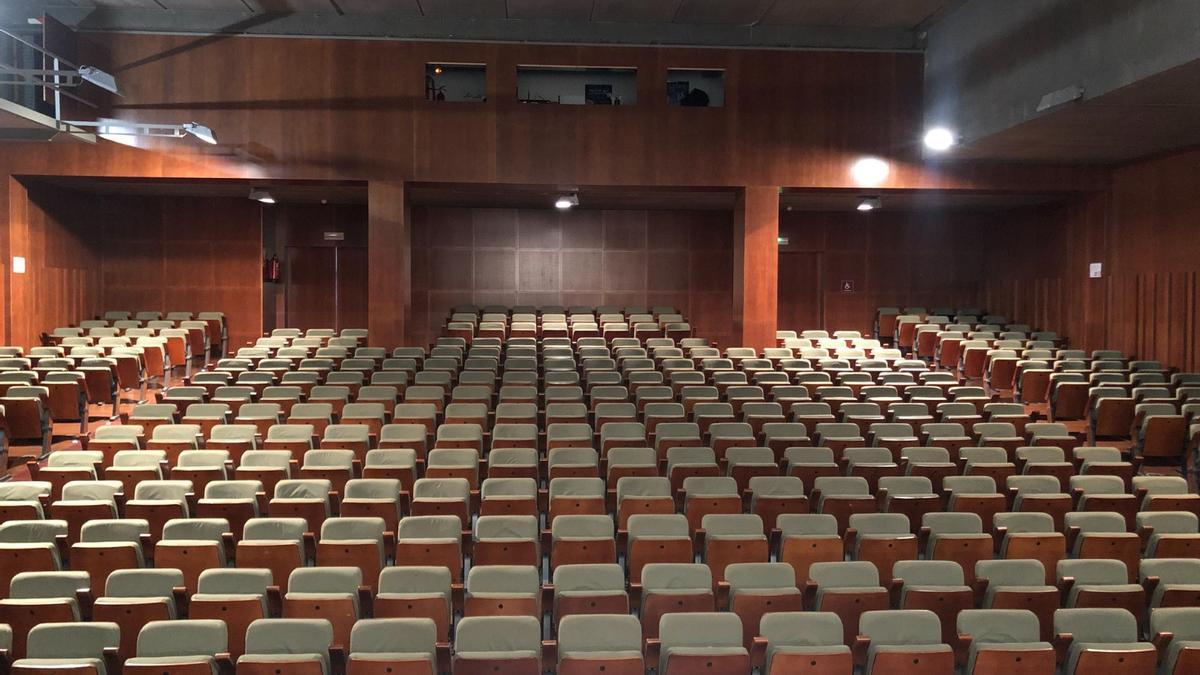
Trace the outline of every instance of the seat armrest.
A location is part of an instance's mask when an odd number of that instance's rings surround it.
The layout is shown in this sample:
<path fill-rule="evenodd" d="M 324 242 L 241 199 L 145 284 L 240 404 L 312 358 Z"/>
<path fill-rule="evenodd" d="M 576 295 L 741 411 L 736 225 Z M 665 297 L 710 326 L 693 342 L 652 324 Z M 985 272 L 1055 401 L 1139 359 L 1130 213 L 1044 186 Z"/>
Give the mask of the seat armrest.
<path fill-rule="evenodd" d="M 1056 633 L 1052 639 L 1052 643 L 1056 652 L 1056 659 L 1061 664 L 1066 662 L 1068 653 L 1073 641 L 1073 635 L 1070 633 Z"/>
<path fill-rule="evenodd" d="M 1160 659 L 1164 658 L 1171 643 L 1174 638 L 1174 634 L 1170 632 L 1158 632 L 1152 636 L 1151 640 L 1159 654 Z"/>
<path fill-rule="evenodd" d="M 1144 589 L 1146 598 L 1148 599 L 1152 598 L 1156 589 L 1161 582 L 1160 576 L 1147 576 L 1143 578 L 1141 583 Z"/>
<path fill-rule="evenodd" d="M 977 577 L 972 584 L 974 599 L 974 605 L 978 607 L 982 607 L 982 602 L 986 595 L 986 592 L 989 586 L 989 582 L 987 578 Z"/>
<path fill-rule="evenodd" d="M 1137 533 L 1140 540 L 1140 551 L 1144 554 L 1151 536 L 1153 535 L 1154 530 L 1153 526 L 1147 525 L 1142 525 L 1137 528 Z M 1139 508 L 1142 503 L 1144 498 L 1142 495 L 1138 497 Z M 1142 488 L 1141 492 L 1145 492 Z"/>
<path fill-rule="evenodd" d="M 123 663 L 117 647 L 104 647 L 103 652 L 102 659 L 104 663 L 106 672 L 117 673 L 121 672 Z"/>
<path fill-rule="evenodd" d="M 1066 535 L 1066 549 L 1068 553 L 1073 550 L 1081 534 L 1081 529 L 1077 526 L 1071 526 L 1067 528 Z"/>
<path fill-rule="evenodd" d="M 843 536 L 844 548 L 844 554 L 853 558 L 853 555 L 856 549 L 858 536 L 856 528 L 847 527 Z"/>
<path fill-rule="evenodd" d="M 888 492 L 887 488 L 877 488 L 876 497 L 877 508 L 881 511 L 885 511 L 885 505 L 887 504 Z"/>
<path fill-rule="evenodd" d="M 557 672 L 558 652 L 556 640 L 543 640 L 541 654 L 542 668 L 542 672 L 550 671 L 551 672 Z"/>
<path fill-rule="evenodd" d="M 333 675 L 344 675 L 346 670 L 346 663 L 347 653 L 343 645 L 334 643 L 329 646 L 329 657 L 331 669 Z"/>
<path fill-rule="evenodd" d="M 189 607 L 189 596 L 187 588 L 181 586 L 172 588 L 172 597 L 175 605 L 177 616 L 181 618 L 187 618 Z"/>
<path fill-rule="evenodd" d="M 973 642 L 973 637 L 969 634 L 958 633 L 951 646 L 955 654 L 956 663 L 961 666 L 965 666 L 967 661 L 970 648 Z"/>
<path fill-rule="evenodd" d="M 383 534 L 383 545 L 385 560 L 395 560 L 396 544 L 396 540 L 397 538 L 395 532 L 385 531 Z"/>
<path fill-rule="evenodd" d="M 225 563 L 230 566 L 234 563 L 236 547 L 236 540 L 235 535 L 231 532 L 226 532 L 221 534 L 221 540 L 225 555 Z"/>
<path fill-rule="evenodd" d="M 369 617 L 373 616 L 373 606 L 374 594 L 370 586 L 360 585 L 357 590 L 361 617 Z"/>
<path fill-rule="evenodd" d="M 234 675 L 235 671 L 235 667 L 234 662 L 230 653 L 225 652 L 214 655 L 214 656 L 218 670 L 218 675 Z"/>
<path fill-rule="evenodd" d="M 805 610 L 817 610 L 816 602 L 818 587 L 814 581 L 810 580 L 805 580 L 802 590 L 802 604 Z"/>
<path fill-rule="evenodd" d="M 456 612 L 460 612 L 463 610 L 465 603 L 465 589 L 463 583 L 451 583 L 451 591 L 452 607 Z"/>
<path fill-rule="evenodd" d="M 661 648 L 661 641 L 657 638 L 646 638 L 644 645 L 644 656 L 646 664 L 652 668 L 657 669 L 660 658 Z"/>
<path fill-rule="evenodd" d="M 860 667 L 865 667 L 867 662 L 867 655 L 870 644 L 870 638 L 862 635 L 857 635 L 851 645 L 851 649 L 854 665 Z"/>
<path fill-rule="evenodd" d="M 268 610 L 268 616 L 272 618 L 280 618 L 282 615 L 282 609 L 283 595 L 279 586 L 272 585 L 266 588 L 266 595 Z"/>
<path fill-rule="evenodd" d="M 446 673 L 450 672 L 452 659 L 450 644 L 447 642 L 439 642 L 436 646 L 436 662 L 439 673 Z"/>
<path fill-rule="evenodd" d="M 929 527 L 921 526 L 917 533 L 918 551 L 922 556 L 926 552 L 931 535 L 931 531 Z"/>
<path fill-rule="evenodd" d="M 751 662 L 751 668 L 762 670 L 765 666 L 768 643 L 767 639 L 763 637 L 757 636 L 752 639 L 750 652 Z"/>
<path fill-rule="evenodd" d="M 305 565 L 308 565 L 310 561 L 315 561 L 317 545 L 316 534 L 313 532 L 304 532 L 302 536 L 303 540 L 303 549 Z"/>
<path fill-rule="evenodd" d="M 1058 586 L 1060 593 L 1060 603 L 1064 606 L 1072 588 L 1073 588 L 1075 581 L 1074 577 L 1063 577 L 1058 581 Z"/>
<path fill-rule="evenodd" d="M 893 578 L 887 588 L 889 598 L 889 602 L 892 607 L 900 607 L 900 602 L 902 595 L 904 584 L 903 578 L 894 577 Z"/>

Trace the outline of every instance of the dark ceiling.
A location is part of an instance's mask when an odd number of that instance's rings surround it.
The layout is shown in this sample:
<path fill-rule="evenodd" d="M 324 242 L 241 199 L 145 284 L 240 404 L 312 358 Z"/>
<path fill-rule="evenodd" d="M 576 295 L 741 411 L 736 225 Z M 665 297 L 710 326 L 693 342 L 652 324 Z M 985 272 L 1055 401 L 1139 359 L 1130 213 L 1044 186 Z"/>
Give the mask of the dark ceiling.
<path fill-rule="evenodd" d="M 952 0 L 41 0 L 37 4 L 47 7 L 94 7 L 135 9 L 153 12 L 190 11 L 265 13 L 326 13 L 338 15 L 351 15 L 572 21 L 587 22 L 787 26 L 793 25 L 916 28 L 952 4 Z"/>

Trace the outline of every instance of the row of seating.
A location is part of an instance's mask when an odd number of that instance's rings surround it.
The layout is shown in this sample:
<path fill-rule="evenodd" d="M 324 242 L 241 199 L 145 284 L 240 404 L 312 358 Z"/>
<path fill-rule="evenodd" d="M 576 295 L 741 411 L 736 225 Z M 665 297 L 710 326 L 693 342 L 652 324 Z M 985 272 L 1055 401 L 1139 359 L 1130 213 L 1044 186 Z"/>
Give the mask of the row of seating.
<path fill-rule="evenodd" d="M 956 656 L 965 663 L 965 673 L 1054 673 L 1056 660 L 1063 661 L 1063 673 L 1089 673 L 1118 668 L 1131 673 L 1153 673 L 1161 655 L 1163 673 L 1182 675 L 1197 667 L 1198 609 L 1166 609 L 1155 612 L 1155 643 L 1138 641 L 1129 617 L 1118 609 L 1077 609 L 1055 613 L 1056 643 L 1039 641 L 1029 625 L 1029 614 L 1020 610 L 975 610 L 961 615 L 954 643 L 942 643 L 929 612 L 919 610 L 875 611 L 864 613 L 862 633 L 851 650 L 833 640 L 841 628 L 836 616 L 824 613 L 778 612 L 764 620 L 764 637 L 750 652 L 736 642 L 741 626 L 736 615 L 720 613 L 666 614 L 661 619 L 661 639 L 641 642 L 636 618 L 618 614 L 570 617 L 558 640 L 542 641 L 535 624 L 523 617 L 481 617 L 465 620 L 458 641 L 466 648 L 453 656 L 453 672 L 570 673 L 588 672 L 643 673 L 648 664 L 664 675 L 679 675 L 700 668 L 715 674 L 739 675 L 759 666 L 764 673 L 851 672 L 855 663 L 866 673 L 916 672 L 953 674 Z M 329 622 L 318 619 L 260 619 L 249 626 L 244 637 L 250 650 L 236 660 L 238 673 L 295 673 L 299 675 L 326 675 L 332 672 L 422 674 L 449 670 L 450 657 L 434 640 L 428 619 L 364 619 L 355 623 L 348 647 L 335 643 Z M 123 663 L 124 673 L 212 673 L 233 665 L 224 650 L 229 634 L 220 621 L 183 620 L 151 622 L 138 632 L 138 656 Z M 49 664 L 72 666 L 72 672 L 116 673 L 122 666 L 112 654 L 120 637 L 120 626 L 98 621 L 91 624 L 53 623 L 37 627 L 30 635 L 32 656 L 13 663 L 13 672 L 33 673 Z"/>
<path fill-rule="evenodd" d="M 1142 446 L 1149 435 L 1154 455 L 1177 456 L 1184 465 L 1187 450 L 1200 449 L 1200 426 L 1193 422 L 1196 410 L 1188 404 L 1194 399 L 1200 402 L 1200 374 L 1172 372 L 1157 361 L 1128 359 L 1118 350 L 1095 350 L 1089 355 L 1081 350 L 1019 349 L 1017 344 L 1004 345 L 989 341 L 974 341 L 962 332 L 965 326 L 945 323 L 950 317 L 926 315 L 921 307 L 902 314 L 895 308 L 879 308 L 876 324 L 893 329 L 897 345 L 901 329 L 911 328 L 907 345 L 914 355 L 957 370 L 967 377 L 980 377 L 993 390 L 1012 391 L 1015 402 L 1026 404 L 1047 404 L 1050 420 L 1087 420 L 1089 440 L 1132 440 L 1136 448 Z M 997 346 L 1018 348 L 1011 351 Z"/>
<path fill-rule="evenodd" d="M 675 667 L 744 673 L 763 666 L 783 673 L 814 665 L 809 654 L 767 665 L 773 617 L 809 622 L 796 635 L 816 636 L 815 617 L 838 617 L 817 654 L 837 659 L 827 672 L 849 672 L 854 663 L 883 672 L 980 672 L 959 635 L 963 617 L 1021 602 L 1037 610 L 999 632 L 1059 646 L 1018 659 L 1005 653 L 998 667 L 1026 672 L 1076 671 L 1064 632 L 1090 642 L 1087 625 L 1067 627 L 1072 612 L 1125 611 L 1134 629 L 1109 634 L 1136 644 L 1160 612 L 1197 602 L 1186 586 L 1200 576 L 1195 502 L 1182 478 L 1140 476 L 1141 464 L 1114 448 L 1094 447 L 1060 423 L 1042 428 L 1024 405 L 1007 403 L 924 361 L 867 353 L 798 360 L 796 351 L 718 350 L 693 337 L 492 337 L 442 337 L 431 349 L 367 350 L 321 359 L 295 336 L 274 336 L 178 386 L 161 391 L 162 403 L 134 407 L 122 441 L 100 432 L 81 455 L 56 450 L 23 496 L 0 489 L 0 541 L 59 554 L 56 575 L 86 573 L 92 609 L 128 576 L 160 572 L 179 583 L 177 621 L 194 620 L 191 603 L 211 576 L 246 573 L 281 589 L 276 613 L 253 593 L 259 620 L 316 619 L 330 621 L 328 644 L 351 644 L 356 623 L 385 617 L 394 592 L 407 611 L 420 595 L 442 648 L 436 671 L 535 672 L 559 660 L 541 656 L 541 638 L 565 640 L 560 620 L 580 612 L 622 615 L 631 639 L 606 645 L 630 660 L 571 666 L 587 671 L 658 666 L 674 620 L 687 620 L 703 659 Z M 471 624 L 478 618 L 525 623 L 534 661 L 471 663 Z M 891 642 L 863 611 L 932 613 L 890 616 L 881 624 L 923 635 L 885 666 L 868 655 Z M 1159 654 L 1105 640 L 1091 657 L 1153 670 Z M 142 555 L 124 568 L 97 567 L 92 548 L 134 550 Z M 69 509 L 92 496 L 104 505 L 89 521 Z M 248 623 L 225 618 L 232 641 L 245 640 Z M 1121 613 L 1095 625 L 1127 625 Z M 384 657 L 378 673 L 405 660 Z M 224 434 L 240 437 L 236 446 L 221 447 Z M 359 403 L 383 407 L 360 416 Z"/>
<path fill-rule="evenodd" d="M 547 314 L 554 315 L 619 314 L 631 315 L 636 314 L 652 314 L 656 316 L 663 314 L 674 314 L 678 312 L 675 307 L 662 305 L 651 306 L 641 305 L 627 305 L 623 307 L 615 305 L 572 305 L 568 306 L 556 305 L 516 305 L 512 306 L 492 304 L 482 306 L 471 304 L 460 304 L 450 307 L 450 316 L 466 314 L 478 315 L 532 315 L 539 316 Z"/>
<path fill-rule="evenodd" d="M 762 627 L 748 647 L 743 640 L 745 625 L 739 612 L 667 612 L 658 617 L 653 638 L 645 638 L 646 622 L 626 613 L 577 614 L 562 618 L 556 639 L 544 640 L 537 618 L 517 615 L 463 617 L 458 625 L 453 656 L 447 643 L 438 641 L 436 622 L 427 618 L 356 618 L 345 635 L 339 635 L 332 621 L 320 618 L 258 618 L 243 627 L 220 619 L 186 618 L 147 621 L 138 626 L 99 619 L 88 622 L 47 622 L 30 628 L 24 654 L 11 665 L 15 673 L 77 672 L 92 673 L 210 673 L 226 671 L 236 661 L 238 673 L 294 673 L 324 675 L 334 672 L 366 673 L 595 672 L 644 673 L 648 666 L 665 675 L 681 675 L 702 667 L 705 672 L 740 675 L 755 668 L 772 675 L 797 672 L 852 673 L 857 665 L 865 673 L 955 673 L 957 664 L 966 674 L 1055 673 L 1057 663 L 1067 675 L 1120 670 L 1145 675 L 1157 672 L 1182 675 L 1200 666 L 1200 608 L 1158 608 L 1150 617 L 1151 640 L 1144 640 L 1134 617 L 1123 609 L 1102 607 L 1056 609 L 1051 640 L 1042 639 L 1034 613 L 1021 609 L 978 609 L 961 611 L 948 638 L 935 612 L 924 609 L 863 611 L 852 644 L 844 643 L 845 627 L 836 613 L 779 610 L 755 617 Z M 242 600 L 257 602 L 252 594 L 204 597 L 196 595 L 194 607 L 203 615 L 206 605 Z M 736 598 L 746 604 L 772 601 L 749 587 Z M 16 630 L 4 625 L 0 643 L 17 638 Z M 133 643 L 136 656 L 125 656 L 123 644 Z"/>

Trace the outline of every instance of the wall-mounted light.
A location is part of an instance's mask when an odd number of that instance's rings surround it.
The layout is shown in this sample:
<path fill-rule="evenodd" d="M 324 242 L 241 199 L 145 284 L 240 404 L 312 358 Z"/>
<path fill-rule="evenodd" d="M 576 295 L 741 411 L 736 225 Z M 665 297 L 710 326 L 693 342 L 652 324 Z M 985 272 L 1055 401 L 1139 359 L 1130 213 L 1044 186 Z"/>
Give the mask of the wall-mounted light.
<path fill-rule="evenodd" d="M 887 162 L 877 157 L 863 157 L 856 161 L 850 168 L 851 175 L 857 185 L 869 187 L 877 186 L 885 181 L 890 173 L 890 167 Z"/>
<path fill-rule="evenodd" d="M 96 129 L 97 134 L 106 139 L 135 146 L 137 137 L 162 138 L 184 138 L 190 135 L 207 144 L 218 144 L 214 132 L 210 127 L 194 122 L 174 124 L 143 123 L 130 121 L 103 118 L 96 120 L 58 121 L 59 130 L 66 133 L 79 133 L 74 127 L 85 129 Z"/>
<path fill-rule="evenodd" d="M 579 199 L 577 194 L 568 194 L 558 197 L 555 203 L 555 208 L 562 210 L 566 210 L 579 205 Z"/>
<path fill-rule="evenodd" d="M 250 191 L 249 198 L 264 204 L 275 204 L 276 200 L 270 192 L 263 188 L 252 188 Z"/>
<path fill-rule="evenodd" d="M 869 197 L 862 197 L 856 207 L 859 212 L 869 212 L 881 208 L 881 201 L 879 197 L 867 196 Z"/>
<path fill-rule="evenodd" d="M 217 141 L 211 128 L 194 122 L 190 122 L 181 124 L 182 129 L 187 133 L 208 144 L 217 144 Z"/>
<path fill-rule="evenodd" d="M 14 256 L 12 259 L 12 271 L 16 274 L 26 274 L 26 258 L 22 256 Z"/>
<path fill-rule="evenodd" d="M 443 74 L 444 70 L 442 66 L 438 65 L 434 67 L 433 71 L 435 75 L 439 75 Z"/>
<path fill-rule="evenodd" d="M 923 140 L 926 147 L 930 150 L 936 152 L 945 152 L 954 146 L 957 142 L 957 138 L 955 134 L 951 129 L 941 126 L 930 128 L 926 133 Z"/>

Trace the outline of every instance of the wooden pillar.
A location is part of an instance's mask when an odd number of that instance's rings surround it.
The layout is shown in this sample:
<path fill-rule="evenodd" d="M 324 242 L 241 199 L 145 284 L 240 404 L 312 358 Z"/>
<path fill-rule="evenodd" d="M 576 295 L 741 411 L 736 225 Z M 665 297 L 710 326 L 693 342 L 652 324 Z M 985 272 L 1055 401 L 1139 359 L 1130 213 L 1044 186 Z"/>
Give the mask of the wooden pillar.
<path fill-rule="evenodd" d="M 734 213 L 734 330 L 736 345 L 761 349 L 775 346 L 777 325 L 778 247 L 779 219 L 779 192 L 777 187 L 744 187 L 739 191 Z"/>
<path fill-rule="evenodd" d="M 368 266 L 369 270 L 368 307 L 368 326 L 371 345 L 390 348 L 407 344 L 411 303 L 411 268 L 409 210 L 404 182 L 372 181 L 368 185 Z"/>

